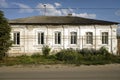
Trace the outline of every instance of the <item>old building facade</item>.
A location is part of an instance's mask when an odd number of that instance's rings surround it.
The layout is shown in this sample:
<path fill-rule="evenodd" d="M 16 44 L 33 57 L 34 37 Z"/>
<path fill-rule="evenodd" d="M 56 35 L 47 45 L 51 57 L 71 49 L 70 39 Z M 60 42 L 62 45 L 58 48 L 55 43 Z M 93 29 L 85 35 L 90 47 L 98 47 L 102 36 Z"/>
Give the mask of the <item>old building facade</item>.
<path fill-rule="evenodd" d="M 51 52 L 51 53 L 55 53 L 55 52 L 60 50 L 63 49 L 71 48 L 75 49 L 90 48 L 98 49 L 103 46 L 105 46 L 111 53 L 116 54 L 117 52 L 117 41 L 116 34 L 117 24 L 119 23 L 106 21 L 89 19 L 79 17 L 67 16 L 35 16 L 33 17 L 24 18 L 12 20 L 9 21 L 11 28 L 12 26 L 11 37 L 12 41 L 13 39 L 13 44 L 10 50 L 9 49 L 9 54 L 10 56 L 14 56 L 26 54 L 29 55 L 39 52 L 41 52 L 43 45 L 47 45 L 52 49 Z"/>

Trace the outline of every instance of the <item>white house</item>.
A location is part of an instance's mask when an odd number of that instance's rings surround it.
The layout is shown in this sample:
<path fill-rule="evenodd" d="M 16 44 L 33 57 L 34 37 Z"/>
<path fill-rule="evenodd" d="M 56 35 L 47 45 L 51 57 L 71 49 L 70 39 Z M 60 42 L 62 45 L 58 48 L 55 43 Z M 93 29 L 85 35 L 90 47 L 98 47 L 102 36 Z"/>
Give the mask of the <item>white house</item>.
<path fill-rule="evenodd" d="M 12 56 L 22 55 L 25 54 L 30 55 L 39 52 L 41 52 L 43 45 L 47 45 L 52 49 L 51 53 L 55 53 L 57 51 L 62 50 L 60 49 L 72 48 L 76 49 L 89 48 L 99 49 L 100 47 L 105 46 L 109 51 L 110 52 L 114 54 L 117 54 L 117 44 L 116 31 L 118 24 L 117 22 L 104 21 L 100 20 L 90 19 L 72 16 L 34 16 L 32 17 L 22 18 L 11 20 L 9 22 L 10 26 L 12 27 L 11 38 L 12 39 L 14 43 L 9 51 L 9 55 Z"/>

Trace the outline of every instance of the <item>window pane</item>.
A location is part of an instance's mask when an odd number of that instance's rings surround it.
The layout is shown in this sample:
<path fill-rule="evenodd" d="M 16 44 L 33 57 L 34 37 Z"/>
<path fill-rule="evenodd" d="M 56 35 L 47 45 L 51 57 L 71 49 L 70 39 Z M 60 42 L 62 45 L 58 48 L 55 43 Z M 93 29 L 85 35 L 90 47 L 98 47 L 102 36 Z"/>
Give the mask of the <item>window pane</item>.
<path fill-rule="evenodd" d="M 42 32 L 38 33 L 38 44 L 44 44 L 44 34 L 45 33 Z"/>
<path fill-rule="evenodd" d="M 86 43 L 88 44 L 92 44 L 93 42 L 93 36 L 92 32 L 87 32 L 86 35 Z"/>
<path fill-rule="evenodd" d="M 38 44 L 40 44 L 40 33 L 38 33 Z"/>
<path fill-rule="evenodd" d="M 77 44 L 77 32 L 71 32 L 71 44 Z"/>
<path fill-rule="evenodd" d="M 57 44 L 57 33 L 55 33 L 55 44 Z"/>
<path fill-rule="evenodd" d="M 108 32 L 102 32 L 102 44 L 108 44 Z"/>
<path fill-rule="evenodd" d="M 20 35 L 21 34 L 17 33 L 17 44 L 20 44 Z"/>
<path fill-rule="evenodd" d="M 14 37 L 13 41 L 14 39 L 14 44 L 15 44 L 19 45 L 20 43 L 20 33 L 18 32 L 14 33 L 13 34 L 13 39 Z"/>
<path fill-rule="evenodd" d="M 61 32 L 55 32 L 55 44 L 61 44 Z"/>
<path fill-rule="evenodd" d="M 71 32 L 71 44 L 73 44 L 73 36 Z"/>
<path fill-rule="evenodd" d="M 41 44 L 44 44 L 44 33 L 41 33 Z"/>
<path fill-rule="evenodd" d="M 58 36 L 58 44 L 62 43 L 61 42 L 61 33 L 59 31 Z"/>
<path fill-rule="evenodd" d="M 16 44 L 16 33 L 14 33 L 14 44 Z"/>

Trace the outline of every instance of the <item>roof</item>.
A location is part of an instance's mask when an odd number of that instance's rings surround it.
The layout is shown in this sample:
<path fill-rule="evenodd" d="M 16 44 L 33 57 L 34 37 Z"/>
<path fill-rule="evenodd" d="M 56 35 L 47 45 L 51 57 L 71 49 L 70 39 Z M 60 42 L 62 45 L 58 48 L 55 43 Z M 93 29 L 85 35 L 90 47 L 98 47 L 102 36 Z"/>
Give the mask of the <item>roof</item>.
<path fill-rule="evenodd" d="M 106 21 L 101 20 L 91 19 L 86 18 L 71 16 L 32 16 L 34 17 L 20 18 L 12 20 L 9 20 L 9 23 L 12 24 L 46 24 L 44 25 L 49 24 L 53 24 L 57 25 L 64 24 L 75 24 L 73 25 L 78 24 L 86 25 L 91 24 L 120 24 L 116 22 Z"/>

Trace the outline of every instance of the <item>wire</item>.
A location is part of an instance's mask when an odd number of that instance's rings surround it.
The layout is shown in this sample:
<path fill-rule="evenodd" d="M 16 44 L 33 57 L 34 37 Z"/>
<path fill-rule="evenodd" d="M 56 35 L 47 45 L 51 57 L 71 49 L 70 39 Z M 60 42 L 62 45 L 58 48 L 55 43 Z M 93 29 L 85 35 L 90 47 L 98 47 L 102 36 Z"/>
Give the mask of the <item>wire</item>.
<path fill-rule="evenodd" d="M 48 9 L 120 9 L 120 8 L 45 8 Z M 1 7 L 0 9 L 46 9 L 44 8 L 11 8 L 13 7 L 9 8 L 3 8 Z"/>

